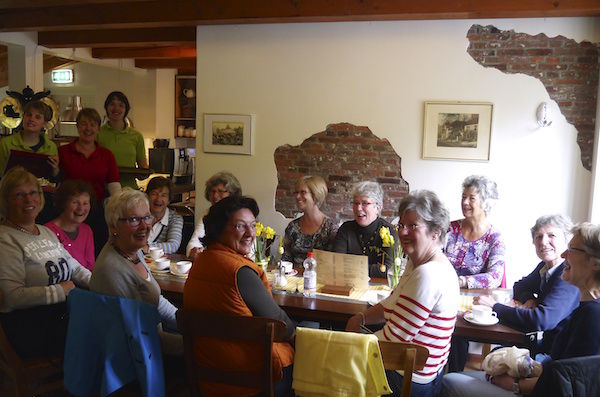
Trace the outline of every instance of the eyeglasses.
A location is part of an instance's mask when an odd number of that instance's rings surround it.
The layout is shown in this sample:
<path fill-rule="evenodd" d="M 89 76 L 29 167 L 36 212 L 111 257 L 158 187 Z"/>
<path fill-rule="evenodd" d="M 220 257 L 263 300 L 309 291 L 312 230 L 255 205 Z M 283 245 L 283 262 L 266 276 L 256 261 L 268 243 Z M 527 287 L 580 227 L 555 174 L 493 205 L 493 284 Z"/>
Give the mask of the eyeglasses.
<path fill-rule="evenodd" d="M 243 232 L 247 231 L 250 232 L 255 230 L 256 228 L 256 223 L 247 224 L 242 222 L 241 222 L 234 225 L 234 229 L 238 232 Z"/>
<path fill-rule="evenodd" d="M 126 221 L 129 226 L 132 227 L 136 227 L 140 225 L 141 221 L 142 221 L 147 225 L 152 225 L 153 222 L 155 218 L 155 216 L 151 214 L 142 217 L 136 216 L 132 216 L 125 218 L 118 218 L 119 221 Z"/>
<path fill-rule="evenodd" d="M 27 196 L 38 197 L 41 195 L 41 192 L 37 190 L 33 190 L 29 192 L 18 192 L 14 193 L 14 197 L 18 200 L 24 200 Z"/>
<path fill-rule="evenodd" d="M 365 207 L 367 207 L 371 205 L 375 205 L 375 203 L 371 202 L 364 201 L 360 202 L 353 202 L 353 206 L 358 208 L 360 206 L 364 208 Z"/>
<path fill-rule="evenodd" d="M 569 254 L 572 254 L 574 252 L 578 252 L 586 254 L 588 253 L 583 249 L 581 248 L 571 247 L 567 247 L 567 250 Z"/>
<path fill-rule="evenodd" d="M 420 227 L 421 227 L 421 225 L 415 224 L 405 225 L 401 223 L 400 222 L 397 226 L 398 228 L 398 232 L 400 232 L 404 229 L 406 229 L 408 231 L 414 231 Z"/>
<path fill-rule="evenodd" d="M 228 193 L 228 190 L 222 189 L 217 189 L 215 188 L 210 190 L 210 193 L 214 194 L 218 193 L 222 194 L 224 193 Z"/>

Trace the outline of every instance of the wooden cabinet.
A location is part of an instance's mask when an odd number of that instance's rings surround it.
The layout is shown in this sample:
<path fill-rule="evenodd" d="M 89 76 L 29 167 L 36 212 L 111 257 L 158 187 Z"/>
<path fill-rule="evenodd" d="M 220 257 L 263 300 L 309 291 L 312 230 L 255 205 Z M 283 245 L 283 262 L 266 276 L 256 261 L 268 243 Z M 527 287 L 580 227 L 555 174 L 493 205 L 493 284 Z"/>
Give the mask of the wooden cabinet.
<path fill-rule="evenodd" d="M 175 138 L 192 138 L 196 136 L 196 76 L 181 76 L 177 75 L 175 79 L 175 110 L 174 133 Z"/>

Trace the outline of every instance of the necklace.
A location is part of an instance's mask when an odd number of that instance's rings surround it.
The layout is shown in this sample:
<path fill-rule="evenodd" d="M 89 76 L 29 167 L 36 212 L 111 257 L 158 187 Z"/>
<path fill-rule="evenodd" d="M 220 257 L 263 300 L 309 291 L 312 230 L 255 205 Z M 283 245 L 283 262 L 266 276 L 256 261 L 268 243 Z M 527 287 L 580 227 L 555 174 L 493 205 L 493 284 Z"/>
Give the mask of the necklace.
<path fill-rule="evenodd" d="M 116 244 L 113 243 L 113 247 L 118 254 L 121 255 L 121 256 L 134 264 L 136 264 L 140 263 L 140 259 L 136 257 L 134 258 L 132 258 L 128 255 L 119 249 Z"/>
<path fill-rule="evenodd" d="M 34 230 L 33 232 L 13 222 L 8 219 L 5 219 L 5 223 L 6 223 L 10 226 L 24 233 L 36 236 L 37 235 L 36 233 L 37 229 L 34 224 Z"/>

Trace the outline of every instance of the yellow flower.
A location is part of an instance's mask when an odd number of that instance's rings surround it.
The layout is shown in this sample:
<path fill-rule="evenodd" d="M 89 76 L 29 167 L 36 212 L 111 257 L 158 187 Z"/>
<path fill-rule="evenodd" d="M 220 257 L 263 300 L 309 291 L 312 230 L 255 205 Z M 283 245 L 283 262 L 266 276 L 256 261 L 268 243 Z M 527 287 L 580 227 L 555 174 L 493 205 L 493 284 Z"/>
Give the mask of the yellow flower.
<path fill-rule="evenodd" d="M 390 232 L 389 228 L 387 227 L 382 226 L 380 229 L 379 233 L 382 240 L 382 243 L 383 247 L 392 247 L 394 244 L 394 239 Z"/>
<path fill-rule="evenodd" d="M 257 222 L 256 225 L 256 236 L 260 236 L 262 232 L 263 228 L 263 225 L 259 222 Z"/>
<path fill-rule="evenodd" d="M 269 240 L 275 237 L 275 230 L 268 226 L 262 230 L 262 236 Z"/>

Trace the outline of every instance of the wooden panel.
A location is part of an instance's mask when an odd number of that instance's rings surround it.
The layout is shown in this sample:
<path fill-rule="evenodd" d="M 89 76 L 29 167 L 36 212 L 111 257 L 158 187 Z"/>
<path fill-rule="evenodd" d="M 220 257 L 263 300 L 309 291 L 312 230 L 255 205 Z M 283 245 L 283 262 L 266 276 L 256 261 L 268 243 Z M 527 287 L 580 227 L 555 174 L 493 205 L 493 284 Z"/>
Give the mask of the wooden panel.
<path fill-rule="evenodd" d="M 195 69 L 196 63 L 196 58 L 181 58 L 179 59 L 135 59 L 135 66 L 139 68 L 152 69 L 176 68 L 189 69 L 187 70 Z"/>
<path fill-rule="evenodd" d="M 153 46 L 157 47 L 161 46 L 178 45 L 195 45 L 196 31 L 195 27 L 179 27 L 136 29 L 89 30 L 70 31 L 56 31 L 40 32 L 38 35 L 38 44 L 50 48 L 87 47 L 105 47 L 128 46 Z"/>
<path fill-rule="evenodd" d="M 366 1 L 362 0 L 295 0 L 268 0 L 186 0 L 170 1 L 166 0 L 121 2 L 115 7 L 110 2 L 86 0 L 65 6 L 59 6 L 57 1 L 50 2 L 51 6 L 45 6 L 45 2 L 38 0 L 34 2 L 35 6 L 17 6 L 18 1 L 7 2 L 14 7 L 0 7 L 0 31 L 82 29 L 175 26 L 230 23 L 314 22 L 325 21 L 441 19 L 476 18 L 586 16 L 600 15 L 600 2 L 596 0 L 573 0 L 569 1 L 545 0 L 505 0 L 501 1 L 491 0 L 470 1 L 442 0 L 417 1 L 379 0 Z"/>
<path fill-rule="evenodd" d="M 169 47 L 146 47 L 142 48 L 128 47 L 92 48 L 92 56 L 95 58 L 99 58 L 103 59 L 108 58 L 124 58 L 147 59 L 165 58 L 165 59 L 188 58 L 196 58 L 196 50 L 195 46 L 183 46 L 177 47 L 171 46 Z"/>

